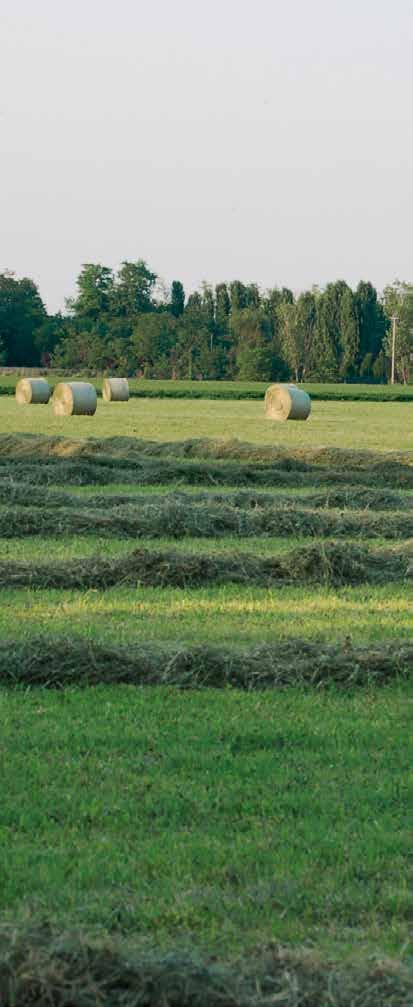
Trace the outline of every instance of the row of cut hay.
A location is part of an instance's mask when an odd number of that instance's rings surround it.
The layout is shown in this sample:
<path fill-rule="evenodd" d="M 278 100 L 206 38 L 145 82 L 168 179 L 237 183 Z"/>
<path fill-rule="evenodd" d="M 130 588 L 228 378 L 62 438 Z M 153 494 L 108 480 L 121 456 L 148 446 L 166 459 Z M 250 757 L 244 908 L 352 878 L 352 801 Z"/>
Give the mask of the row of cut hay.
<path fill-rule="evenodd" d="M 229 687 L 247 690 L 263 690 L 289 686 L 313 686 L 317 687 L 383 685 L 397 677 L 410 676 L 413 672 L 413 641 L 396 640 L 389 644 L 360 646 L 345 642 L 333 644 L 311 642 L 297 638 L 247 649 L 221 646 L 160 646 L 140 641 L 126 647 L 101 644 L 77 637 L 55 637 L 41 635 L 26 642 L 14 639 L 0 641 L 0 683 L 4 685 L 63 687 L 70 685 L 125 684 L 140 686 L 166 685 L 182 689 L 223 688 Z"/>
<path fill-rule="evenodd" d="M 318 538 L 346 537 L 357 538 L 413 539 L 413 515 L 400 512 L 385 513 L 364 511 L 356 512 L 313 511 L 299 507 L 280 507 L 276 504 L 271 507 L 245 510 L 223 504 L 205 503 L 198 505 L 182 499 L 150 501 L 139 507 L 108 507 L 104 510 L 93 510 L 85 508 L 6 507 L 0 508 L 0 539 L 13 537 L 94 534 L 124 538 L 216 538 L 229 535 L 242 538 L 264 536 L 280 537 L 299 536 Z"/>
<path fill-rule="evenodd" d="M 285 585 L 316 584 L 339 586 L 367 583 L 384 584 L 403 580 L 412 575 L 413 546 L 404 544 L 390 550 L 366 548 L 350 543 L 329 542 L 315 543 L 278 555 L 267 557 L 251 553 L 229 552 L 194 553 L 169 550 L 136 549 L 119 557 L 103 558 L 101 554 L 87 558 L 49 563 L 31 563 L 8 561 L 0 561 L 0 588 L 26 587 L 68 589 L 106 589 L 120 585 L 187 588 L 232 583 L 269 587 L 281 587 Z"/>
<path fill-rule="evenodd" d="M 370 470 L 376 467 L 400 465 L 413 467 L 413 451 L 390 451 L 382 452 L 369 450 L 332 447 L 316 447 L 308 445 L 285 446 L 275 443 L 261 445 L 236 439 L 193 438 L 182 441 L 163 442 L 139 440 L 132 438 L 111 438 L 106 441 L 94 440 L 93 450 L 98 453 L 106 446 L 108 452 L 113 455 L 145 454 L 166 457 L 180 457 L 200 459 L 231 460 L 250 462 L 271 462 L 279 468 L 283 459 L 290 463 L 294 461 L 305 463 L 311 466 L 330 467 L 351 470 Z"/>
<path fill-rule="evenodd" d="M 144 453 L 140 455 L 136 454 L 132 456 L 112 455 L 109 450 L 103 454 L 92 451 L 73 452 L 72 446 L 62 443 L 60 447 L 59 453 L 48 456 L 39 455 L 38 461 L 44 464 L 58 464 L 63 460 L 78 460 L 108 467 L 115 467 L 121 470 L 137 466 L 152 466 L 156 471 L 161 464 L 169 467 L 176 464 L 183 471 L 196 470 L 197 466 L 214 471 L 223 471 L 227 465 L 227 471 L 264 472 L 270 471 L 314 474 L 315 477 L 323 476 L 328 479 L 330 471 L 341 473 L 343 478 L 354 478 L 359 481 L 364 477 L 364 481 L 371 479 L 397 480 L 403 482 L 413 481 L 413 467 L 408 464 L 404 465 L 390 460 L 385 455 L 370 468 L 355 468 L 344 466 L 334 469 L 329 466 L 322 466 L 285 454 L 279 458 L 276 465 L 261 461 L 254 462 L 219 459 L 215 460 L 156 456 Z M 24 458 L 18 451 L 16 455 L 4 454 L 0 456 L 0 465 L 13 461 L 23 463 Z M 38 459 L 34 450 L 31 462 Z"/>
<path fill-rule="evenodd" d="M 76 486 L 121 484 L 128 485 L 163 485 L 172 484 L 215 487 L 223 486 L 267 488 L 332 486 L 336 487 L 353 486 L 364 487 L 413 489 L 413 469 L 409 467 L 388 471 L 346 471 L 315 467 L 307 471 L 282 469 L 263 464 L 238 463 L 234 461 L 194 461 L 146 458 L 130 461 L 97 456 L 92 459 L 52 458 L 38 462 L 0 457 L 0 476 L 35 484 L 71 485 Z"/>
<path fill-rule="evenodd" d="M 316 949 L 290 949 L 271 943 L 260 952 L 227 965 L 210 957 L 204 959 L 181 950 L 164 953 L 133 948 L 129 939 L 123 946 L 119 934 L 100 938 L 71 933 L 57 933 L 43 923 L 36 930 L 33 926 L 24 932 L 11 927 L 3 927 L 0 949 L 0 988 L 2 992 L 2 1007 L 139 1007 L 272 1007 L 279 1004 L 283 1007 L 409 1007 L 412 1001 L 413 977 L 411 968 L 401 961 L 370 958 L 365 962 L 347 960 L 341 963 L 325 957 Z"/>
<path fill-rule="evenodd" d="M 376 471 L 389 474 L 413 468 L 413 451 L 397 451 L 379 452 L 331 447 L 293 446 L 286 447 L 278 444 L 260 445 L 237 440 L 189 439 L 182 441 L 161 442 L 123 436 L 103 438 L 76 438 L 31 434 L 0 434 L 0 456 L 22 459 L 84 457 L 92 460 L 92 456 L 101 455 L 114 464 L 122 460 L 129 465 L 145 456 L 172 459 L 188 459 L 271 464 L 278 469 L 331 469 L 352 472 L 358 471 L 370 474 Z"/>
<path fill-rule="evenodd" d="M 261 491 L 239 490 L 188 492 L 177 490 L 171 493 L 151 494 L 150 499 L 147 494 L 131 493 L 116 493 L 81 496 L 77 493 L 63 492 L 51 488 L 15 481 L 11 478 L 1 478 L 0 466 L 0 504 L 5 504 L 32 507 L 69 507 L 94 509 L 120 507 L 142 508 L 150 503 L 154 505 L 180 504 L 187 503 L 193 505 L 223 505 L 245 509 L 285 508 L 358 510 L 363 511 L 404 511 L 413 512 L 413 495 L 399 491 L 357 488 L 347 489 L 333 489 L 301 496 L 270 493 Z"/>

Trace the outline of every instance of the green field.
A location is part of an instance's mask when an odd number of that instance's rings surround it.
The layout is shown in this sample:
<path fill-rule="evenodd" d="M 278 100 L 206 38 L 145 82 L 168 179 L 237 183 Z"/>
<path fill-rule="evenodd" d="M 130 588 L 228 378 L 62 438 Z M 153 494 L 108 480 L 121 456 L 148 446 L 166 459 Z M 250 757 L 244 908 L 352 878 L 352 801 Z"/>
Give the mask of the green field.
<path fill-rule="evenodd" d="M 17 407 L 11 396 L 0 399 L 0 759 L 7 790 L 0 808 L 0 918 L 6 933 L 39 927 L 81 932 L 81 940 L 120 940 L 123 953 L 194 954 L 223 963 L 240 956 L 247 962 L 270 946 L 297 957 L 270 1003 L 329 1007 L 408 1007 L 400 971 L 411 955 L 408 792 L 413 753 L 411 725 L 412 620 L 413 406 L 407 402 L 315 402 L 307 423 L 269 424 L 259 402 L 133 399 L 125 406 L 99 404 L 95 418 L 54 419 L 51 407 Z M 313 955 L 310 972 L 331 977 L 331 967 L 369 969 L 373 958 L 384 960 L 385 988 L 370 979 L 338 999 L 329 978 L 322 993 L 298 996 L 305 954 Z M 220 999 L 221 1004 L 253 1003 L 251 990 L 246 998 Z"/>
<path fill-rule="evenodd" d="M 206 381 L 139 379 L 130 378 L 129 383 L 130 394 L 134 397 L 153 398 L 181 398 L 243 400 L 262 400 L 269 382 L 227 381 Z M 410 385 L 331 384 L 305 383 L 300 386 L 310 394 L 314 400 L 327 401 L 413 401 L 413 390 Z M 100 394 L 103 378 L 90 378 L 81 375 L 68 377 L 51 372 L 46 377 L 52 387 L 62 380 L 91 380 Z M 0 375 L 0 395 L 10 395 L 14 393 L 18 375 Z"/>
<path fill-rule="evenodd" d="M 134 437 L 159 441 L 179 441 L 192 437 L 203 438 L 238 439 L 262 445 L 271 444 L 287 448 L 318 448 L 324 446 L 382 451 L 413 450 L 413 404 L 407 403 L 372 403 L 314 402 L 310 419 L 305 423 L 276 424 L 263 419 L 263 402 L 231 402 L 207 400 L 194 403 L 189 400 L 132 400 L 125 409 L 119 404 L 107 404 L 99 402 L 95 418 L 75 417 L 70 419 L 54 417 L 51 406 L 17 407 L 13 399 L 3 398 L 0 402 L 1 432 L 66 436 L 76 438 Z"/>

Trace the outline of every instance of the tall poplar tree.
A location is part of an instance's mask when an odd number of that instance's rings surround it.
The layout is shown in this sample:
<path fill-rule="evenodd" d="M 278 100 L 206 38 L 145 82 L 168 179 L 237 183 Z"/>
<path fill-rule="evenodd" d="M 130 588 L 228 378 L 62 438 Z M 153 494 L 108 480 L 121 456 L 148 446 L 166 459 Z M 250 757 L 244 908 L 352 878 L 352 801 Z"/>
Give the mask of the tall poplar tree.
<path fill-rule="evenodd" d="M 171 288 L 170 309 L 173 316 L 177 318 L 181 317 L 184 313 L 185 301 L 185 294 L 183 284 L 179 281 L 173 281 Z"/>
<path fill-rule="evenodd" d="M 227 286 L 224 282 L 216 286 L 215 291 L 215 313 L 217 333 L 220 337 L 224 339 L 228 337 L 229 327 L 229 323 L 231 308 L 231 303 Z"/>
<path fill-rule="evenodd" d="M 245 285 L 240 281 L 234 281 L 230 283 L 231 312 L 239 311 L 247 307 L 248 300 L 247 289 Z"/>
<path fill-rule="evenodd" d="M 383 308 L 378 299 L 377 292 L 371 283 L 362 281 L 358 285 L 355 296 L 359 327 L 359 364 L 362 368 L 366 355 L 372 360 L 378 355 L 382 347 L 386 329 L 386 321 Z"/>
<path fill-rule="evenodd" d="M 316 299 L 312 293 L 308 292 L 300 295 L 296 303 L 281 301 L 278 310 L 279 327 L 282 355 L 288 366 L 290 373 L 297 382 L 303 381 L 305 377 L 309 360 L 311 355 L 317 320 L 317 312 Z"/>
<path fill-rule="evenodd" d="M 340 374 L 344 379 L 353 377 L 357 372 L 360 351 L 359 326 L 354 295 L 349 287 L 342 294 L 340 305 L 340 355 L 339 366 Z"/>
<path fill-rule="evenodd" d="M 236 344 L 236 364 L 239 379 L 252 381 L 261 380 L 267 381 L 271 380 L 273 369 L 272 342 L 272 329 L 270 321 L 264 310 L 259 308 L 245 308 L 235 314 L 232 319 L 232 323 Z"/>
<path fill-rule="evenodd" d="M 317 298 L 317 315 L 313 341 L 309 358 L 309 375 L 321 381 L 336 381 L 339 373 L 340 321 L 340 297 L 342 293 L 341 286 L 331 283 L 326 288 Z"/>

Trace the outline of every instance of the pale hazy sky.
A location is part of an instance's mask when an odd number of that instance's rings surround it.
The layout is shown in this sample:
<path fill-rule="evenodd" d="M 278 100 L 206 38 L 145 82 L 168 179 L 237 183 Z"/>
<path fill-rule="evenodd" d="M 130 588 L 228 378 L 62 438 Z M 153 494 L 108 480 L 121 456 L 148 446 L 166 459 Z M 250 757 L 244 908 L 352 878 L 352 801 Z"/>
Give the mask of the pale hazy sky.
<path fill-rule="evenodd" d="M 62 307 L 83 262 L 93 261 L 116 267 L 122 259 L 144 258 L 167 282 L 180 278 L 188 291 L 202 282 L 237 278 L 266 286 L 278 284 L 298 289 L 343 277 L 354 286 L 360 278 L 370 279 L 380 287 L 396 278 L 413 280 L 413 0 L 151 0 L 0 0 L 0 268 L 34 277 L 50 310 Z"/>

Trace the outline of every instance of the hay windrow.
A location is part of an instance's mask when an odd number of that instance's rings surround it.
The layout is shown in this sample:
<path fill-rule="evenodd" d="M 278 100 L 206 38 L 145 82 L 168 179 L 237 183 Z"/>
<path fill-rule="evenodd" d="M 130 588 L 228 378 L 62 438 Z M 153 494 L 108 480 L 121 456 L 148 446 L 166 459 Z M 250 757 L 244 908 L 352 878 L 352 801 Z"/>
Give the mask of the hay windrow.
<path fill-rule="evenodd" d="M 298 507 L 279 507 L 275 505 L 266 508 L 242 509 L 208 501 L 200 505 L 182 499 L 148 502 L 138 508 L 134 506 L 125 507 L 107 506 L 104 511 L 81 508 L 14 507 L 0 509 L 0 539 L 32 536 L 77 535 L 98 534 L 120 538 L 217 538 L 228 535 L 241 538 L 301 536 L 315 538 L 360 537 L 413 540 L 413 514 L 393 512 L 391 516 L 374 512 L 352 512 L 314 511 Z"/>
<path fill-rule="evenodd" d="M 138 1007 L 275 1007 L 279 1004 L 283 1007 L 410 1007 L 413 988 L 412 972 L 405 964 L 392 960 L 378 960 L 338 962 L 323 956 L 315 950 L 292 949 L 271 943 L 245 958 L 228 963 L 179 951 L 160 952 L 152 950 L 144 952 L 117 937 L 93 938 L 81 933 L 57 933 L 46 924 L 21 931 L 4 926 L 0 934 L 0 991 L 2 1007 Z"/>
<path fill-rule="evenodd" d="M 251 553 L 196 553 L 168 550 L 136 549 L 119 557 L 104 559 L 101 555 L 51 564 L 0 561 L 0 587 L 26 587 L 69 589 L 105 589 L 122 585 L 183 588 L 232 583 L 278 588 L 291 584 L 319 584 L 339 586 L 367 583 L 384 584 L 403 580 L 412 574 L 412 546 L 409 542 L 389 550 L 364 548 L 348 543 L 331 542 L 325 543 L 315 542 L 311 545 L 276 556 L 265 557 Z"/>
<path fill-rule="evenodd" d="M 204 491 L 188 494 L 183 490 L 177 490 L 170 493 L 151 494 L 150 500 L 146 494 L 122 493 L 81 496 L 75 493 L 61 492 L 52 488 L 17 482 L 11 477 L 2 479 L 0 466 L 0 504 L 33 507 L 69 507 L 94 509 L 118 507 L 143 507 L 149 503 L 153 505 L 182 504 L 186 502 L 196 506 L 202 504 L 217 505 L 224 504 L 235 508 L 248 509 L 283 508 L 326 509 L 341 509 L 379 511 L 402 511 L 413 512 L 413 497 L 400 491 L 380 489 L 334 489 L 298 497 L 293 494 L 285 495 L 248 490 Z"/>
<path fill-rule="evenodd" d="M 278 488 L 329 486 L 339 487 L 390 488 L 413 488 L 413 470 L 405 466 L 396 471 L 344 471 L 333 469 L 302 466 L 280 469 L 264 463 L 241 463 L 234 461 L 194 461 L 183 459 L 160 459 L 145 457 L 131 461 L 123 458 L 116 459 L 104 456 L 83 457 L 76 460 L 52 457 L 41 461 L 23 461 L 0 456 L 0 477 L 43 485 L 107 485 L 119 483 L 133 485 L 159 485 L 174 484 L 216 487 L 220 486 Z"/>
<path fill-rule="evenodd" d="M 405 677 L 413 674 L 413 643 L 401 640 L 387 644 L 355 646 L 346 641 L 336 644 L 308 641 L 297 638 L 252 648 L 248 650 L 222 646 L 161 646 L 140 642 L 126 646 L 110 646 L 76 637 L 57 637 L 47 634 L 24 641 L 14 639 L 0 641 L 0 682 L 5 685 L 64 687 L 68 685 L 125 684 L 140 686 L 168 685 L 181 689 L 236 688 L 251 691 L 293 686 L 327 687 L 331 685 L 347 687 L 385 684 L 399 677 Z"/>
<path fill-rule="evenodd" d="M 250 462 L 265 462 L 273 464 L 280 468 L 285 464 L 301 463 L 312 466 L 351 470 L 368 470 L 385 466 L 392 468 L 402 467 L 413 468 L 413 451 L 395 451 L 379 452 L 331 447 L 290 446 L 286 448 L 278 444 L 259 445 L 234 439 L 222 440 L 210 438 L 197 438 L 167 442 L 151 441 L 133 437 L 119 436 L 111 438 L 74 438 L 33 434 L 2 434 L 0 438 L 0 456 L 20 458 L 74 457 L 91 456 L 102 453 L 108 458 L 130 460 L 144 456 L 155 456 L 165 458 L 178 458 L 220 460 L 234 460 Z"/>

